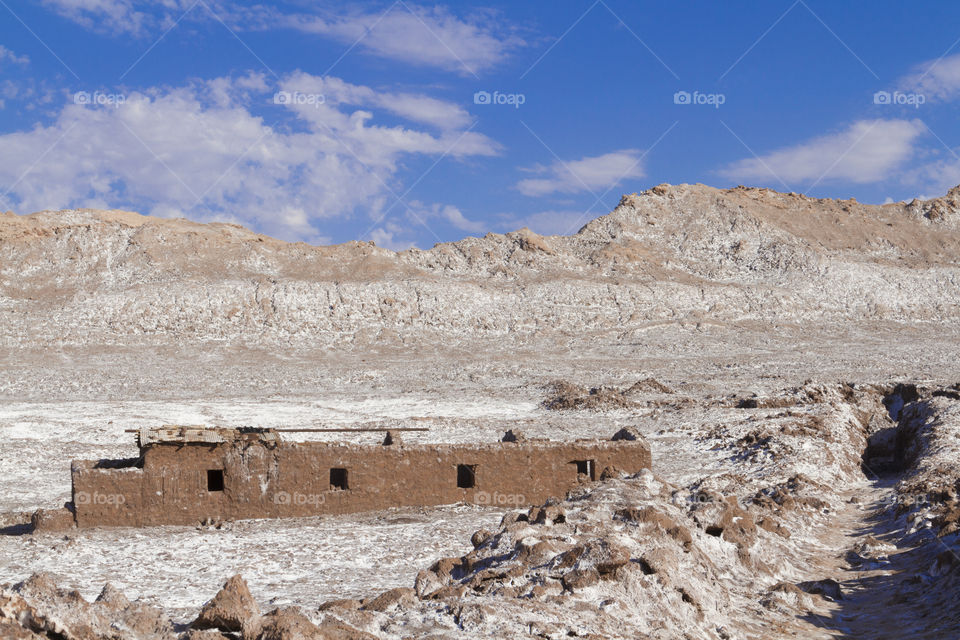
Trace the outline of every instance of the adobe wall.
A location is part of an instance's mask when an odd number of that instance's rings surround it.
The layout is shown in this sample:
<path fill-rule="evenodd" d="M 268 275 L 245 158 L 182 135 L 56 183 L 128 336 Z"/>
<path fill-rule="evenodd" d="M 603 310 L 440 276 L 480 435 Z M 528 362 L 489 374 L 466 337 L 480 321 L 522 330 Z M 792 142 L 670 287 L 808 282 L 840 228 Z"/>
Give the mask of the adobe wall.
<path fill-rule="evenodd" d="M 143 467 L 99 468 L 92 462 L 74 462 L 72 474 L 77 526 L 143 526 L 167 524 L 191 525 L 207 519 L 238 519 L 339 514 L 401 506 L 426 506 L 464 502 L 510 507 L 542 502 L 550 497 L 559 497 L 589 478 L 579 475 L 575 461 L 592 460 L 593 475 L 598 478 L 605 467 L 615 467 L 630 474 L 651 466 L 650 450 L 643 441 L 604 441 L 495 443 L 476 445 L 424 445 L 362 446 L 345 444 L 236 442 L 219 444 L 151 445 L 143 449 Z M 458 464 L 475 466 L 475 487 L 458 488 Z M 348 490 L 331 488 L 330 469 L 346 469 Z M 223 491 L 210 490 L 207 473 L 223 470 Z"/>

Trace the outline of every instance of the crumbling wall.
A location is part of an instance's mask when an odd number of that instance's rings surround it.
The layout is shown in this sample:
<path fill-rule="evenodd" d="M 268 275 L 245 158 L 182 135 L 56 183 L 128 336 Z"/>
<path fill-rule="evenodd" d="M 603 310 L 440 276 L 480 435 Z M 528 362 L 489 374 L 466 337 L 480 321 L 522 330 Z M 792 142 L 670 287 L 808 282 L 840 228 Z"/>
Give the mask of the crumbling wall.
<path fill-rule="evenodd" d="M 560 497 L 579 483 L 599 478 L 605 468 L 612 467 L 632 474 L 651 465 L 650 450 L 644 441 L 512 442 L 466 445 L 365 446 L 323 443 L 267 443 L 252 441 L 215 444 L 150 445 L 143 450 L 143 466 L 107 470 L 87 461 L 73 464 L 74 501 L 78 526 L 145 526 L 167 524 L 194 524 L 200 521 L 349 513 L 401 506 L 426 506 L 462 502 L 508 507 L 539 503 L 551 497 Z"/>

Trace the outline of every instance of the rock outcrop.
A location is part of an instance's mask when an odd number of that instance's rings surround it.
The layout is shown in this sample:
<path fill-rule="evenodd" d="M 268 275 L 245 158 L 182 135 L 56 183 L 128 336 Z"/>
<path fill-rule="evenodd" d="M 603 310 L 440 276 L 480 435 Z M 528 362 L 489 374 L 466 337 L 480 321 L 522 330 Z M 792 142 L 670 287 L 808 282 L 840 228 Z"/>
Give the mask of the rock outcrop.
<path fill-rule="evenodd" d="M 129 600 L 119 591 L 107 583 L 94 603 L 88 602 L 75 591 L 58 588 L 52 577 L 46 574 L 36 574 L 9 589 L 0 588 L 0 637 L 28 640 L 218 640 L 238 637 L 242 640 L 373 640 L 377 637 L 361 631 L 337 619 L 325 619 L 316 625 L 297 607 L 282 607 L 262 615 L 243 578 L 239 575 L 231 577 L 213 599 L 204 605 L 191 629 L 179 634 L 171 620 L 159 609 Z M 412 589 L 402 589 L 386 593 L 371 601 L 371 609 L 384 611 L 402 601 L 413 602 Z"/>
<path fill-rule="evenodd" d="M 5 637 L 42 638 L 54 638 L 72 640 L 177 640 L 178 636 L 171 621 L 159 609 L 137 602 L 131 602 L 107 585 L 97 600 L 92 603 L 85 600 L 78 592 L 57 587 L 52 577 L 46 574 L 36 574 L 9 589 L 0 589 L 0 629 Z"/>
<path fill-rule="evenodd" d="M 204 605 L 199 615 L 191 626 L 197 629 L 217 629 L 228 631 L 240 632 L 258 620 L 261 614 L 259 607 L 250 592 L 246 583 L 240 575 L 235 575 L 228 579 L 215 597 Z"/>

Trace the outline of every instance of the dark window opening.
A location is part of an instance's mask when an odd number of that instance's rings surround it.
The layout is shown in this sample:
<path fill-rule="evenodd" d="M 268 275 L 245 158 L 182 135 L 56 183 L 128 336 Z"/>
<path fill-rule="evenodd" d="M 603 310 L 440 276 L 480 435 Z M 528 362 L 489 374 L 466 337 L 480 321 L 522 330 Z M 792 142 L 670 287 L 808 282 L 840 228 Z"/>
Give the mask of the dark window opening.
<path fill-rule="evenodd" d="M 207 488 L 209 492 L 220 492 L 224 491 L 224 473 L 222 469 L 212 469 L 207 471 Z"/>
<path fill-rule="evenodd" d="M 582 475 L 586 476 L 591 480 L 595 480 L 595 466 L 593 460 L 578 460 L 573 462 L 576 464 L 578 475 Z"/>
<path fill-rule="evenodd" d="M 476 483 L 476 465 L 469 465 L 461 464 L 457 466 L 457 488 L 474 488 Z"/>
<path fill-rule="evenodd" d="M 331 489 L 338 490 L 348 490 L 348 473 L 346 468 L 330 468 L 330 483 Z"/>

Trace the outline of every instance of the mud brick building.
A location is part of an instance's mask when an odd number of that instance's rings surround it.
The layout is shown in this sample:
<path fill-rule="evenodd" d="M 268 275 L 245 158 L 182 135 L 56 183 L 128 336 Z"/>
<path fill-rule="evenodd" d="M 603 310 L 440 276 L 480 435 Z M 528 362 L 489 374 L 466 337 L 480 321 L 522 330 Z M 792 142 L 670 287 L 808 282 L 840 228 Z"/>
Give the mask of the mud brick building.
<path fill-rule="evenodd" d="M 580 483 L 595 480 L 607 466 L 632 474 L 652 464 L 648 446 L 641 440 L 522 441 L 475 444 L 362 445 L 321 442 L 284 442 L 276 431 L 260 429 L 229 429 L 170 426 L 138 432 L 139 457 L 126 460 L 75 461 L 72 466 L 72 508 L 62 513 L 39 513 L 34 519 L 37 528 L 71 519 L 78 527 L 117 526 L 191 525 L 210 520 L 292 517 L 347 513 L 403 506 L 428 506 L 462 502 L 509 506 L 539 503 L 551 497 L 560 497 Z"/>

